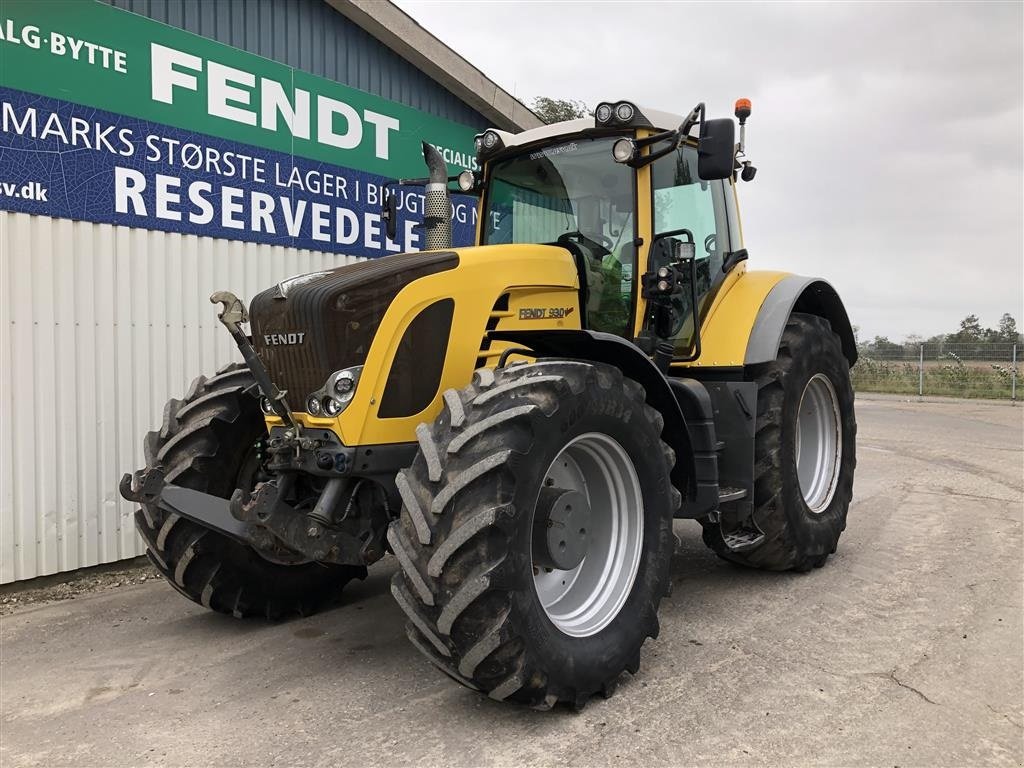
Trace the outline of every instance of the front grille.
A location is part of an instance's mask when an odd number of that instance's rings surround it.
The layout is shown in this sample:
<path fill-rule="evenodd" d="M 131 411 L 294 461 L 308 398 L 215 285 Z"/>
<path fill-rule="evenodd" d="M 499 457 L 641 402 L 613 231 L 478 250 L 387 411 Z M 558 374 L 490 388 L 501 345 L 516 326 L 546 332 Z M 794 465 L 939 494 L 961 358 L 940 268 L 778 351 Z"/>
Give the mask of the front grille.
<path fill-rule="evenodd" d="M 274 382 L 287 392 L 291 408 L 301 409 L 308 395 L 321 387 L 333 371 L 364 363 L 378 325 L 396 295 L 408 284 L 421 277 L 454 268 L 459 262 L 455 252 L 400 254 L 340 267 L 304 283 L 294 284 L 283 297 L 279 286 L 261 292 L 251 302 L 250 315 L 254 346 Z"/>

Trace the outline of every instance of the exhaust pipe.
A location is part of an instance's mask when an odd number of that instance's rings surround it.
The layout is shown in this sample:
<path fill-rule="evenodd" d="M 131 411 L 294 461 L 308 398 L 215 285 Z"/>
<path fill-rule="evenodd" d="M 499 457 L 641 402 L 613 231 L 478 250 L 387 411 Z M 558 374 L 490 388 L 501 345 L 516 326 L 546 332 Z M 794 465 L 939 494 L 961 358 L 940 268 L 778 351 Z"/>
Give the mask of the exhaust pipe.
<path fill-rule="evenodd" d="M 451 248 L 451 206 L 448 191 L 448 177 L 447 166 L 441 154 L 436 148 L 424 141 L 422 145 L 424 159 L 430 171 L 425 193 L 424 218 L 425 250 L 442 250 Z"/>

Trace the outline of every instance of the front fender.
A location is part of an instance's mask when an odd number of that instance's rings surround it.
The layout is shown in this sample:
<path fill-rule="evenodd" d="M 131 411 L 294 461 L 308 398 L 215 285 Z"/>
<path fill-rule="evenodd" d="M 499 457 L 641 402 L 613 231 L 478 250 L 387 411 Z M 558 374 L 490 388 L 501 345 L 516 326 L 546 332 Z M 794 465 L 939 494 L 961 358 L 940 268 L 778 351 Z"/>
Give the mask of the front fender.
<path fill-rule="evenodd" d="M 695 458 L 683 412 L 666 378 L 646 355 L 633 343 L 615 335 L 589 330 L 509 330 L 491 332 L 489 337 L 497 341 L 514 342 L 530 349 L 539 357 L 557 357 L 605 363 L 619 368 L 623 374 L 642 385 L 646 391 L 648 403 L 662 414 L 664 421 L 662 437 L 676 453 L 676 464 L 672 473 L 673 484 L 683 493 L 683 513 L 676 516 L 699 517 L 710 509 L 691 509 L 696 501 Z"/>

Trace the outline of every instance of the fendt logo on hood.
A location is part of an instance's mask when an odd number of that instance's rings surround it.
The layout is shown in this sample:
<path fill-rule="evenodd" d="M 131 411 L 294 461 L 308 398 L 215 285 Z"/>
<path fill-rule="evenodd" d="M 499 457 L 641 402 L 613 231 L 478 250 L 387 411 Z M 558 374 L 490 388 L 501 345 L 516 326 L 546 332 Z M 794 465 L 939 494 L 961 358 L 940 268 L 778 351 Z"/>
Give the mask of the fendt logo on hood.
<path fill-rule="evenodd" d="M 268 346 L 278 346 L 297 345 L 302 344 L 306 333 L 304 332 L 296 332 L 292 333 L 282 333 L 264 334 L 264 343 Z"/>

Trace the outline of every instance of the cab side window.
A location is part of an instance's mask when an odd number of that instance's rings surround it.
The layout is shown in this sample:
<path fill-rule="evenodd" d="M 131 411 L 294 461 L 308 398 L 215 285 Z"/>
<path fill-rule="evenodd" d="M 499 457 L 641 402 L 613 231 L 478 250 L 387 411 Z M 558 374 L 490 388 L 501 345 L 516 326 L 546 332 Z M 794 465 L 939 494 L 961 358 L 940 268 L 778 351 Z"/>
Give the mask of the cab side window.
<path fill-rule="evenodd" d="M 652 165 L 654 192 L 654 234 L 685 228 L 693 233 L 697 260 L 707 260 L 707 269 L 698 270 L 710 277 L 720 272 L 725 252 L 729 249 L 729 224 L 726 218 L 724 181 L 701 182 L 697 173 L 697 156 L 695 147 L 686 146 L 657 161 Z M 711 286 L 699 286 L 701 294 Z"/>
<path fill-rule="evenodd" d="M 697 290 L 699 306 L 703 304 L 721 270 L 725 254 L 731 247 L 730 229 L 725 196 L 728 189 L 723 181 L 701 181 L 697 172 L 697 155 L 695 147 L 685 146 L 652 164 L 654 233 L 656 241 L 659 234 L 684 229 L 692 233 L 696 256 Z M 695 321 L 689 295 L 677 298 L 676 316 L 679 322 L 671 338 L 678 355 L 688 355 L 694 342 Z M 678 240 L 686 240 L 685 235 L 677 235 Z"/>

